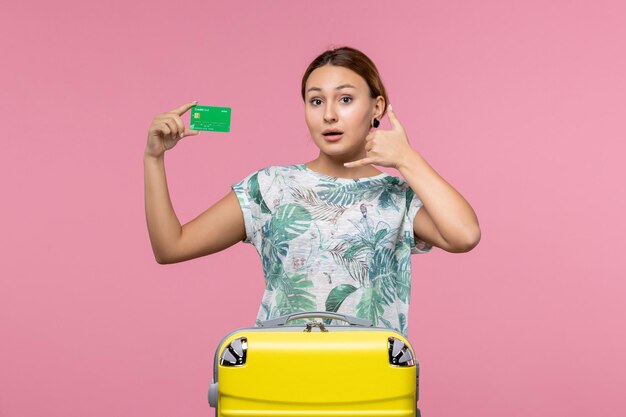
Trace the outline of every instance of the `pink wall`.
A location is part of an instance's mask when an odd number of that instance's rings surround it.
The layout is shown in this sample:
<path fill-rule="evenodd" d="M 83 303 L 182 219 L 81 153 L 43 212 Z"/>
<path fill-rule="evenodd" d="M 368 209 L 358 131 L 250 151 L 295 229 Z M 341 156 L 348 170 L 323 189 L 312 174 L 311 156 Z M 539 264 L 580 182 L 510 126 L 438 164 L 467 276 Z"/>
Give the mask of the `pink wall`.
<path fill-rule="evenodd" d="M 225 333 L 254 323 L 264 285 L 259 258 L 252 246 L 239 244 L 221 253 L 180 264 L 160 266 L 153 259 L 144 218 L 142 156 L 151 117 L 188 101 L 232 107 L 232 132 L 187 138 L 165 157 L 171 196 L 180 221 L 186 223 L 225 194 L 233 183 L 265 165 L 305 162 L 317 155 L 308 137 L 299 90 L 300 77 L 311 59 L 331 45 L 351 45 L 364 51 L 378 64 L 397 115 L 416 149 L 471 202 L 479 217 L 483 234 L 479 247 L 467 254 L 432 253 L 413 257 L 414 274 L 409 335 L 416 347 L 422 370 L 421 407 L 425 416 L 626 416 L 625 244 L 626 212 L 624 153 L 626 134 L 626 7 L 623 1 L 319 1 L 311 2 L 173 1 L 105 1 L 10 2 L 4 5 L 0 20 L 2 61 L 0 83 L 2 213 L 0 304 L 0 417 L 69 416 L 202 416 L 213 413 L 206 400 L 214 349 Z"/>

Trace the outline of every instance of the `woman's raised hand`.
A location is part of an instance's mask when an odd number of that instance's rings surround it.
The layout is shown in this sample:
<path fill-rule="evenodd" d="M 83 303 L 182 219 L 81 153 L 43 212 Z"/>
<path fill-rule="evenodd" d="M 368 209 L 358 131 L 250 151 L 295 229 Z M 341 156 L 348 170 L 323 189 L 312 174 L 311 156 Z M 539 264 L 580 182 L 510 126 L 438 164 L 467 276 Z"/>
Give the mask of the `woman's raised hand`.
<path fill-rule="evenodd" d="M 391 130 L 375 130 L 367 135 L 365 145 L 366 157 L 362 159 L 343 164 L 350 168 L 371 164 L 399 169 L 399 167 L 406 156 L 414 151 L 409 142 L 406 132 L 395 115 L 390 104 L 387 112 L 392 128 Z"/>
<path fill-rule="evenodd" d="M 168 150 L 173 148 L 179 140 L 187 136 L 197 135 L 201 132 L 192 130 L 186 129 L 181 118 L 182 115 L 198 103 L 195 101 L 183 105 L 168 112 L 157 115 L 153 120 L 149 128 L 147 144 L 145 154 L 152 157 L 160 157 Z"/>

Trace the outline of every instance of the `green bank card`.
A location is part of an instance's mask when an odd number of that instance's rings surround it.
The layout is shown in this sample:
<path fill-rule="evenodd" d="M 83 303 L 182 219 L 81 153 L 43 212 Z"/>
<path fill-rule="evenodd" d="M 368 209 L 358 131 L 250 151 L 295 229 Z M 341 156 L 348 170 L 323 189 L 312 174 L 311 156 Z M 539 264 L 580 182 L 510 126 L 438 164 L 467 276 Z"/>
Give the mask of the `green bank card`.
<path fill-rule="evenodd" d="M 191 130 L 197 130 L 223 132 L 229 132 L 230 130 L 231 108 L 227 107 L 201 106 L 197 105 L 191 108 L 190 125 Z"/>

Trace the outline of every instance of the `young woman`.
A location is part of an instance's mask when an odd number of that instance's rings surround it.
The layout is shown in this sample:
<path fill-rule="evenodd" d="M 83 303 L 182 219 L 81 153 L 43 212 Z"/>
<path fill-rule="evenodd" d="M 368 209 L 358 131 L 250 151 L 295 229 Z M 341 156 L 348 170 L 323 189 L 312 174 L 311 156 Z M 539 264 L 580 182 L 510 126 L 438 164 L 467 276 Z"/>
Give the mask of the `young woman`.
<path fill-rule="evenodd" d="M 253 173 L 234 185 L 227 195 L 193 220 L 181 227 L 170 202 L 164 169 L 164 153 L 172 148 L 184 137 L 200 133 L 185 128 L 181 116 L 197 103 L 190 103 L 156 116 L 150 127 L 144 159 L 146 216 L 151 243 L 157 262 L 162 264 L 179 262 L 218 252 L 240 241 L 253 244 L 261 256 L 266 282 L 266 288 L 256 322 L 294 312 L 309 311 L 332 311 L 369 319 L 376 325 L 392 328 L 406 335 L 411 278 L 410 254 L 428 252 L 433 245 L 449 252 L 468 252 L 480 241 L 480 231 L 476 215 L 466 200 L 434 170 L 410 144 L 406 132 L 394 113 L 375 65 L 365 54 L 353 48 L 343 47 L 324 52 L 311 63 L 305 72 L 301 86 L 305 109 L 305 119 L 312 138 L 319 149 L 319 156 L 307 163 L 284 166 L 270 166 Z M 376 169 L 374 165 L 396 168 L 403 178 L 389 175 Z M 393 127 L 386 131 L 376 129 L 386 113 Z"/>

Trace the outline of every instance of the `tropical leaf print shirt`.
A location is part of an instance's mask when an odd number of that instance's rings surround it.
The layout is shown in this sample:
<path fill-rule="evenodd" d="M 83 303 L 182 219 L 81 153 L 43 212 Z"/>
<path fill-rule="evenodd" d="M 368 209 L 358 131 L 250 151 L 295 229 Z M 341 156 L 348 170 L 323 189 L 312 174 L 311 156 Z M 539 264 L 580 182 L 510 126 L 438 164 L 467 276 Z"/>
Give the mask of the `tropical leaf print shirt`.
<path fill-rule="evenodd" d="M 238 197 L 244 217 L 246 234 L 245 242 L 255 246 L 261 258 L 266 284 L 256 323 L 290 313 L 309 311 L 323 311 L 338 312 L 371 320 L 375 326 L 391 328 L 406 336 L 411 280 L 410 254 L 427 253 L 432 247 L 414 237 L 413 220 L 422 203 L 403 179 L 383 173 L 376 176 L 356 179 L 336 178 L 311 170 L 304 164 L 285 166 L 271 166 L 253 173 L 231 187 Z"/>

